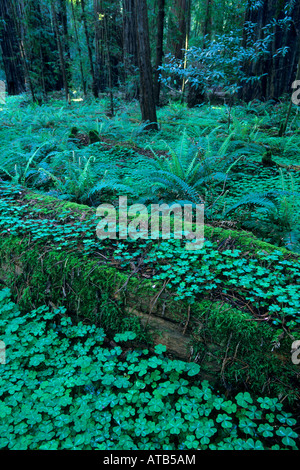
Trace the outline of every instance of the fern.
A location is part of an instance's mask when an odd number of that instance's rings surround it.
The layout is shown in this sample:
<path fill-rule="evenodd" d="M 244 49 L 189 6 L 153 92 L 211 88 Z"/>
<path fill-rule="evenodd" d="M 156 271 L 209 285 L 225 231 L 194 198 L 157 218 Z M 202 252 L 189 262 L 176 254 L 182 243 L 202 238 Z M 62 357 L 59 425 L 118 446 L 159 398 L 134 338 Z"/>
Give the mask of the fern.
<path fill-rule="evenodd" d="M 300 250 L 300 217 L 295 209 L 295 205 L 289 198 L 299 197 L 300 195 L 293 191 L 277 190 L 258 193 L 251 193 L 242 198 L 225 211 L 224 218 L 233 213 L 234 217 L 241 221 L 242 227 L 251 231 L 260 237 L 276 245 L 283 245 L 288 249 L 297 252 Z M 240 216 L 236 214 L 238 210 L 242 211 Z"/>
<path fill-rule="evenodd" d="M 106 193 L 121 194 L 132 194 L 134 191 L 129 185 L 123 184 L 115 176 L 111 176 L 101 163 L 95 164 L 96 160 L 92 155 L 89 158 L 83 157 L 76 158 L 73 152 L 73 159 L 70 159 L 66 162 L 64 171 L 59 177 L 49 170 L 49 165 L 44 164 L 40 166 L 39 171 L 45 183 L 51 179 L 54 185 L 55 193 L 59 198 L 71 200 L 75 202 L 84 203 L 95 205 L 101 201 Z M 100 170 L 104 170 L 100 176 Z M 50 190 L 51 194 L 54 191 Z"/>
<path fill-rule="evenodd" d="M 232 157 L 227 154 L 232 136 L 230 134 L 213 154 L 213 148 L 210 144 L 210 140 L 215 131 L 212 132 L 207 140 L 207 145 L 203 155 L 201 148 L 190 140 L 185 129 L 184 129 L 180 140 L 172 146 L 166 143 L 169 153 L 169 157 L 159 157 L 155 151 L 153 153 L 155 157 L 152 162 L 150 168 L 142 171 L 138 170 L 136 172 L 144 181 L 148 183 L 148 189 L 143 196 L 143 201 L 158 199 L 166 202 L 183 201 L 188 201 L 195 204 L 206 202 L 212 203 L 214 197 L 217 197 L 217 190 L 220 184 L 223 184 L 222 192 L 229 177 L 229 173 L 235 163 L 240 157 L 235 156 L 232 163 Z M 147 183 L 143 185 L 147 188 Z"/>
<path fill-rule="evenodd" d="M 92 187 L 86 194 L 88 198 L 92 198 L 93 196 L 101 194 L 106 191 L 112 191 L 120 195 L 135 194 L 134 190 L 131 186 L 120 183 L 117 179 L 113 178 L 107 178 L 109 179 L 104 179 Z"/>
<path fill-rule="evenodd" d="M 277 198 L 280 194 L 276 191 L 274 192 L 260 192 L 262 193 L 254 192 L 250 193 L 245 196 L 241 198 L 235 203 L 228 208 L 227 209 L 224 214 L 226 216 L 231 213 L 236 211 L 239 209 L 246 207 L 253 207 L 257 206 L 262 207 L 268 209 L 273 209 L 277 208 L 273 200 L 275 196 Z"/>

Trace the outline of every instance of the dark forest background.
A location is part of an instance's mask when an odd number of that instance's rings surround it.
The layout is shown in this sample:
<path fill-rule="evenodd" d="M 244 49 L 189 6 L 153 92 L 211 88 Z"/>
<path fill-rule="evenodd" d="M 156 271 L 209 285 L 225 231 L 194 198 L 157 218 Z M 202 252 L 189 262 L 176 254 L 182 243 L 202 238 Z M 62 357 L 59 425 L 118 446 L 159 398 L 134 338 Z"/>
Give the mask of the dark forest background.
<path fill-rule="evenodd" d="M 140 98 L 142 118 L 155 124 L 156 118 L 155 107 L 163 104 L 165 97 L 171 95 L 187 103 L 191 107 L 208 99 L 211 93 L 218 94 L 230 100 L 237 96 L 245 100 L 277 100 L 285 94 L 291 92 L 291 86 L 296 77 L 300 53 L 300 0 L 262 0 L 256 1 L 198 0 L 0 0 L 0 78 L 5 79 L 8 95 L 15 95 L 28 91 L 37 103 L 45 102 L 50 92 L 63 90 L 67 101 L 76 95 L 94 95 L 95 99 L 102 93 L 109 93 L 113 113 L 113 97 L 116 92 L 123 92 L 126 99 Z"/>

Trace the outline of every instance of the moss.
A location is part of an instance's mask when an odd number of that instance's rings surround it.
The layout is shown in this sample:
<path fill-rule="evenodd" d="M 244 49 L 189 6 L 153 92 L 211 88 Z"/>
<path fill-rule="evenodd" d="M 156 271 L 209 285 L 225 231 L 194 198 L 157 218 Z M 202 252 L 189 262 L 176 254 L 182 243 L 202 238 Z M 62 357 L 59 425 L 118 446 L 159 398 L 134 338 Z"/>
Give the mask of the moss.
<path fill-rule="evenodd" d="M 244 251 L 252 250 L 249 252 L 257 255 L 260 251 L 270 253 L 277 251 L 288 257 L 298 258 L 300 256 L 282 247 L 278 247 L 271 244 L 263 241 L 259 239 L 254 235 L 250 232 L 219 228 L 206 225 L 205 228 L 205 238 L 211 240 L 226 241 L 224 240 L 231 241 L 235 248 Z"/>
<path fill-rule="evenodd" d="M 95 210 L 89 206 L 81 205 L 71 202 L 65 201 L 60 200 L 54 197 L 33 192 L 26 191 L 23 195 L 24 199 L 24 202 L 30 205 L 28 206 L 33 208 L 37 211 L 43 214 L 51 214 L 54 216 L 58 214 L 62 217 L 65 213 L 65 216 L 71 214 L 94 214 Z"/>
<path fill-rule="evenodd" d="M 61 251 L 43 239 L 34 241 L 29 237 L 7 235 L 0 239 L 0 277 L 12 290 L 14 300 L 22 310 L 28 311 L 41 305 L 60 306 L 66 307 L 68 314 L 83 318 L 102 326 L 107 333 L 125 331 L 129 326 L 139 332 L 141 341 L 145 339 L 145 332 L 131 312 L 134 309 L 163 318 L 181 325 L 183 331 L 186 325 L 189 306 L 186 301 L 175 301 L 171 291 L 162 288 L 162 282 L 155 282 L 155 288 L 152 280 L 129 275 L 109 265 L 100 264 L 99 260 L 92 256 L 83 255 L 80 249 Z M 274 392 L 293 395 L 293 383 L 295 372 L 290 362 L 290 344 L 283 345 L 280 349 L 283 359 L 279 359 L 277 352 L 271 350 L 274 331 L 270 325 L 260 322 L 255 322 L 251 315 L 211 299 L 202 299 L 191 306 L 188 331 L 191 335 L 192 358 L 200 360 L 203 372 L 208 372 L 229 388 L 234 388 L 241 385 L 258 391 L 265 387 Z M 50 197 L 27 191 L 22 191 L 23 200 L 29 207 L 28 212 L 35 211 L 41 214 L 49 213 L 61 221 L 65 215 L 75 219 L 92 216 L 96 212 L 88 207 L 62 201 Z M 206 226 L 205 236 L 209 239 L 224 241 L 245 252 L 258 256 L 260 251 L 270 253 L 275 250 L 282 252 L 287 257 L 293 256 L 290 252 L 260 241 L 249 233 Z"/>
<path fill-rule="evenodd" d="M 129 325 L 141 334 L 146 334 L 137 321 L 129 312 L 128 307 L 137 308 L 146 311 L 151 311 L 151 302 L 160 291 L 161 285 L 157 283 L 155 290 L 150 280 L 142 281 L 136 278 L 128 279 L 127 275 L 112 267 L 99 265 L 97 261 L 75 254 L 69 255 L 65 252 L 47 251 L 41 254 L 40 243 L 33 243 L 29 240 L 11 236 L 0 241 L 0 251 L 2 270 L 2 276 L 14 295 L 14 299 L 22 310 L 27 311 L 41 305 L 60 306 L 66 307 L 68 314 L 77 316 L 96 323 L 104 328 L 108 335 L 114 332 L 126 331 Z M 191 309 L 191 317 L 188 328 L 192 333 L 193 358 L 200 355 L 203 373 L 214 373 L 214 379 L 231 389 L 242 385 L 258 392 L 262 387 L 267 386 L 270 392 L 277 391 L 278 381 L 284 379 L 285 383 L 279 390 L 286 389 L 287 384 L 291 384 L 295 373 L 290 365 L 286 366 L 271 351 L 273 332 L 270 326 L 253 321 L 251 315 L 233 308 L 228 305 L 208 300 L 204 300 L 194 304 Z M 157 301 L 156 309 L 152 314 L 164 315 L 163 305 L 166 304 L 167 316 L 173 321 L 186 323 L 187 302 L 176 302 L 166 295 Z M 121 289 L 125 284 L 127 289 Z"/>
<path fill-rule="evenodd" d="M 262 241 L 250 232 L 227 229 L 205 225 L 205 238 L 210 240 L 231 241 L 235 248 L 246 251 L 251 250 L 250 252 L 257 254 L 260 250 L 269 253 L 277 251 L 288 257 L 299 257 L 299 256 L 282 247 L 278 247 L 266 242 Z M 67 216 L 71 214 L 87 218 L 96 215 L 96 209 L 88 206 L 61 200 L 54 197 L 49 196 L 26 190 L 24 189 L 23 194 L 24 201 L 41 213 L 54 215 Z"/>
<path fill-rule="evenodd" d="M 248 312 L 242 312 L 225 304 L 209 302 L 203 302 L 197 305 L 193 313 L 200 320 L 201 328 L 199 332 L 195 330 L 193 343 L 194 357 L 198 356 L 203 370 L 209 374 L 213 357 L 214 368 L 218 371 L 218 382 L 232 392 L 241 388 L 251 389 L 253 393 L 261 394 L 261 390 L 272 396 L 283 396 L 291 402 L 297 399 L 298 387 L 296 383 L 297 373 L 297 366 L 293 365 L 290 359 L 290 342 L 285 339 L 281 345 L 279 354 L 274 347 L 273 339 L 274 333 L 272 327 L 266 323 L 256 322 Z"/>
<path fill-rule="evenodd" d="M 128 277 L 123 274 L 119 273 L 113 268 L 98 266 L 96 261 L 87 261 L 75 255 L 67 256 L 65 252 L 48 251 L 41 255 L 40 244 L 31 244 L 28 239 L 10 237 L 0 244 L 1 266 L 1 276 L 14 293 L 15 298 L 21 309 L 28 310 L 44 304 L 52 306 L 65 306 L 70 314 L 87 318 L 102 325 L 106 330 L 110 330 L 112 325 L 112 319 L 108 317 L 114 317 L 114 323 L 118 331 L 122 317 L 122 298 L 115 300 L 113 294 Z M 103 304 L 108 306 L 104 314 Z"/>

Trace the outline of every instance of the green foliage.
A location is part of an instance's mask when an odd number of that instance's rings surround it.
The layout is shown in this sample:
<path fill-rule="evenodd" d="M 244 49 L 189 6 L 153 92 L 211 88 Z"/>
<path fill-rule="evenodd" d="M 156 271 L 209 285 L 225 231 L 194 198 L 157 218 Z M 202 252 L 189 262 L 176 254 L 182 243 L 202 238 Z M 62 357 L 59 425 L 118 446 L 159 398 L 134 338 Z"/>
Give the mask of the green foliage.
<path fill-rule="evenodd" d="M 73 215 L 68 220 L 68 214 L 63 213 L 57 217 L 36 214 L 29 209 L 29 204 L 20 204 L 20 189 L 2 185 L 1 216 L 0 224 L 2 236 L 30 237 L 33 241 L 60 250 L 76 251 L 80 242 L 84 254 L 102 253 L 106 260 L 118 260 L 124 268 L 139 259 L 143 259 L 144 266 L 153 269 L 153 280 L 168 281 L 168 288 L 175 292 L 175 299 L 180 300 L 186 299 L 193 303 L 201 296 L 213 295 L 221 299 L 229 294 L 239 298 L 246 306 L 249 302 L 259 315 L 270 316 L 270 321 L 279 327 L 283 326 L 291 330 L 299 328 L 299 298 L 298 291 L 300 265 L 298 259 L 288 259 L 279 251 L 265 252 L 261 249 L 259 253 L 245 254 L 241 248 L 220 250 L 218 242 L 206 240 L 203 249 L 190 253 L 185 249 L 184 240 L 166 240 L 156 243 L 150 240 L 133 242 L 125 240 L 121 243 L 111 240 L 107 243 L 100 244 L 96 237 L 97 218 L 92 213 L 87 220 L 73 220 Z"/>
<path fill-rule="evenodd" d="M 109 175 L 105 166 L 101 163 L 95 164 L 96 160 L 94 156 L 87 157 L 76 157 L 73 151 L 73 158 L 66 160 L 62 165 L 61 161 L 58 169 L 62 175 L 58 176 L 52 173 L 46 168 L 52 169 L 48 164 L 40 164 L 39 170 L 41 177 L 36 183 L 37 187 L 52 180 L 54 188 L 47 193 L 51 195 L 56 195 L 60 198 L 79 203 L 88 203 L 95 206 L 95 198 L 100 195 L 102 200 L 109 200 L 117 193 L 128 193 L 132 192 L 131 188 L 121 183 L 116 177 Z M 51 166 L 55 167 L 53 161 Z"/>
<path fill-rule="evenodd" d="M 152 202 L 158 200 L 169 203 L 175 202 L 199 204 L 205 202 L 206 206 L 205 216 L 210 219 L 214 199 L 223 191 L 231 169 L 235 165 L 235 160 L 238 156 L 229 155 L 228 150 L 232 136 L 230 134 L 218 148 L 211 148 L 210 142 L 213 140 L 216 129 L 206 135 L 206 149 L 203 151 L 199 144 L 192 143 L 188 135 L 186 130 L 184 130 L 181 137 L 177 143 L 173 146 L 167 144 L 168 156 L 159 157 L 153 150 L 155 158 L 149 164 L 149 168 L 142 171 L 137 170 L 136 174 L 149 183 L 144 185 L 149 190 L 144 192 L 142 199 Z"/>
<path fill-rule="evenodd" d="M 216 295 L 220 291 L 225 295 L 232 291 L 233 286 L 238 295 L 245 303 L 251 302 L 252 307 L 266 316 L 270 316 L 273 324 L 279 326 L 283 324 L 292 330 L 299 327 L 300 322 L 299 313 L 300 298 L 297 292 L 300 278 L 300 264 L 298 260 L 287 260 L 279 250 L 268 253 L 262 251 L 252 256 L 243 255 L 242 249 L 225 249 L 221 251 L 218 248 L 218 243 L 206 240 L 203 247 L 195 252 L 187 252 L 184 243 L 179 240 L 172 239 L 162 241 L 149 247 L 148 242 L 144 263 L 155 270 L 154 280 L 169 281 L 168 288 L 175 289 L 177 300 L 187 299 L 190 303 L 194 303 L 199 296 L 208 295 Z M 118 259 L 122 259 L 126 264 L 126 258 L 123 254 L 127 247 L 123 244 L 123 250 L 120 245 L 114 254 Z M 142 244 L 136 253 L 136 257 L 141 256 Z"/>
<path fill-rule="evenodd" d="M 243 228 L 248 229 L 265 240 L 278 246 L 284 246 L 294 252 L 299 253 L 300 247 L 300 220 L 298 210 L 299 193 L 295 192 L 294 187 L 293 178 L 291 174 L 288 175 L 291 181 L 291 189 L 286 189 L 286 185 L 281 170 L 281 188 L 277 189 L 267 190 L 261 193 L 255 192 L 247 194 L 226 209 L 224 216 L 232 215 L 236 220 L 240 221 Z"/>
<path fill-rule="evenodd" d="M 277 350 L 289 354 L 290 340 L 299 336 L 299 257 L 260 244 L 261 249 L 232 231 L 223 239 L 216 227 L 200 253 L 188 253 L 182 243 L 174 240 L 155 242 L 110 241 L 100 244 L 95 235 L 97 221 L 93 211 L 74 209 L 69 200 L 94 207 L 103 202 L 115 203 L 119 195 L 128 195 L 130 201 L 193 202 L 206 201 L 206 222 L 229 223 L 250 230 L 264 240 L 299 253 L 300 228 L 299 115 L 297 107 L 293 105 L 285 135 L 280 135 L 280 126 L 287 114 L 289 102 L 234 104 L 231 99 L 243 82 L 257 81 L 260 77 L 245 77 L 242 60 L 255 61 L 265 54 L 274 35 L 276 21 L 265 27 L 263 40 L 243 47 L 241 33 L 231 28 L 238 21 L 241 28 L 245 6 L 222 0 L 213 15 L 214 41 L 196 37 L 211 12 L 204 18 L 207 2 L 194 2 L 191 41 L 184 63 L 173 58 L 162 69 L 164 92 L 173 81 L 182 97 L 182 82 L 206 95 L 216 86 L 223 87 L 230 106 L 202 105 L 192 109 L 179 102 L 158 109 L 159 131 L 155 134 L 145 133 L 137 101 L 124 103 L 118 94 L 114 96 L 115 114 L 109 118 L 105 113 L 110 106 L 107 98 L 81 100 L 83 78 L 91 86 L 86 38 L 82 26 L 78 1 L 71 21 L 70 2 L 65 13 L 70 33 L 63 38 L 65 57 L 72 56 L 71 63 L 66 62 L 68 77 L 77 89 L 70 89 L 70 105 L 66 105 L 59 94 L 46 98 L 47 90 L 62 87 L 48 3 L 26 0 L 18 28 L 26 32 L 23 45 L 34 104 L 26 96 L 8 98 L 0 113 L 0 211 L 1 255 L 6 264 L 16 258 L 25 272 L 8 276 L 19 299 L 19 308 L 11 302 L 8 289 L 0 292 L 0 337 L 6 344 L 7 364 L 0 364 L 0 449 L 123 449 L 215 449 L 222 450 L 297 449 L 296 419 L 279 401 L 296 395 L 290 375 L 291 365 L 273 360 Z M 213 339 L 223 346 L 212 354 L 222 367 L 222 383 L 246 385 L 249 391 L 224 396 L 200 379 L 204 366 L 164 357 L 165 345 L 156 345 L 153 352 L 133 348 L 141 333 L 139 325 L 122 310 L 123 305 L 112 296 L 120 283 L 124 286 L 135 271 L 166 289 L 166 298 L 193 309 L 191 321 L 201 322 L 201 333 L 193 330 L 194 354 L 211 354 L 205 341 Z M 108 27 L 114 19 L 108 54 L 99 68 L 105 71 L 110 60 L 114 63 L 112 80 L 116 83 L 124 73 L 117 39 L 121 24 L 121 3 L 103 1 Z M 44 197 L 36 208 L 37 193 L 65 200 L 64 211 L 56 210 L 56 200 Z M 96 24 L 91 6 L 87 4 L 87 25 L 92 29 Z M 291 187 L 278 189 L 286 177 L 291 178 Z M 108 79 L 106 72 L 99 77 L 104 91 Z M 69 310 L 76 310 L 77 320 L 68 318 Z M 127 76 L 127 90 L 137 85 Z M 26 197 L 24 187 L 38 191 Z M 265 390 L 262 398 L 253 393 L 261 389 Z M 58 20 L 63 21 L 64 11 L 59 11 Z M 48 308 L 42 304 L 69 306 Z M 103 330 L 91 323 L 95 318 Z M 284 55 L 285 47 L 275 52 Z M 110 263 L 119 268 L 113 272 Z"/>
<path fill-rule="evenodd" d="M 272 57 L 283 56 L 287 53 L 288 47 L 275 48 L 273 43 L 276 33 L 275 25 L 281 32 L 290 28 L 291 20 L 290 14 L 285 9 L 283 18 L 273 18 L 270 24 L 264 25 L 264 35 L 257 37 L 253 33 L 256 24 L 250 21 L 245 21 L 241 28 L 237 27 L 237 19 L 230 26 L 230 31 L 214 31 L 213 38 L 209 34 L 203 38 L 194 38 L 193 45 L 185 49 L 182 59 L 172 53 L 167 54 L 163 65 L 159 67 L 161 74 L 160 80 L 170 88 L 178 88 L 178 82 L 186 81 L 190 87 L 197 90 L 202 98 L 206 93 L 206 98 L 210 90 L 221 89 L 229 97 L 233 96 L 245 84 L 249 83 L 255 85 L 265 74 L 260 75 L 251 73 L 247 74 L 245 64 L 251 65 L 262 59 L 266 61 L 266 57 Z M 205 22 L 209 21 L 209 3 L 204 13 Z M 249 12 L 254 7 L 248 4 Z M 207 23 L 204 28 L 207 34 Z"/>
<path fill-rule="evenodd" d="M 200 449 L 225 449 L 240 450 L 269 449 L 296 449 L 298 436 L 294 429 L 296 421 L 276 398 L 265 397 L 255 399 L 247 391 L 229 399 L 215 391 L 206 381 L 200 380 L 201 371 L 197 365 L 167 358 L 162 345 L 157 346 L 153 355 L 147 350 L 135 350 L 130 347 L 135 335 L 129 331 L 123 335 L 115 337 L 117 346 L 108 343 L 102 329 L 79 319 L 76 323 L 67 316 L 64 308 L 54 308 L 40 307 L 28 313 L 21 313 L 18 308 L 10 299 L 10 291 L 4 288 L 0 293 L 0 336 L 6 346 L 6 363 L 1 365 L 1 402 L 0 406 L 1 428 L 0 448 L 14 450 L 106 450 L 110 449 L 127 450 L 168 449 L 177 450 Z"/>
<path fill-rule="evenodd" d="M 69 108 L 57 101 L 41 106 L 37 114 L 35 106 L 17 107 L 18 101 L 9 100 L 1 112 L 0 179 L 14 182 L 60 198 L 96 206 L 103 202 L 114 202 L 119 195 L 127 195 L 130 203 L 150 201 L 205 200 L 205 216 L 207 221 L 230 219 L 238 220 L 239 226 L 252 231 L 266 241 L 297 250 L 299 226 L 299 172 L 289 167 L 298 163 L 295 156 L 299 153 L 298 122 L 297 114 L 293 110 L 290 128 L 285 137 L 278 137 L 278 126 L 286 111 L 286 105 L 251 103 L 247 106 L 238 105 L 233 107 L 230 114 L 231 123 L 228 129 L 228 113 L 225 106 L 203 106 L 199 109 L 187 109 L 185 105 L 172 104 L 158 111 L 161 130 L 154 135 L 144 134 L 138 121 L 136 106 L 127 104 L 110 120 L 104 114 L 106 101 L 74 103 Z M 262 158 L 268 148 L 275 162 L 285 165 L 281 175 L 276 167 L 267 168 L 262 165 Z M 78 139 L 69 139 L 70 128 L 86 137 L 87 142 L 80 146 Z M 282 180 L 288 180 L 291 174 L 293 179 L 285 194 L 293 195 L 284 200 Z M 90 132 L 96 133 L 102 141 L 91 144 L 88 136 Z M 260 197 L 262 193 L 271 195 L 273 199 Z M 140 154 L 136 145 L 142 146 Z M 143 155 L 143 146 L 148 153 Z M 153 156 L 148 156 L 150 148 Z M 274 207 L 274 199 L 279 203 Z"/>

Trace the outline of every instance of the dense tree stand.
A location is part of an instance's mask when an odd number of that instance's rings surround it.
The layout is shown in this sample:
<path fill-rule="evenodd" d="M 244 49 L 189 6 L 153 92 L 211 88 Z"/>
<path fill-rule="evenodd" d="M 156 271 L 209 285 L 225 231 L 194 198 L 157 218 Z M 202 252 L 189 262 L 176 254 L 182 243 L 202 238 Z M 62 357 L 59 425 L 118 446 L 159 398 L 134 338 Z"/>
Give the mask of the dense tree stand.
<path fill-rule="evenodd" d="M 249 22 L 254 23 L 254 39 L 259 40 L 263 40 L 268 34 L 271 38 L 268 45 L 267 53 L 262 55 L 259 59 L 253 62 L 246 64 L 245 68 L 246 74 L 253 77 L 258 76 L 262 76 L 260 81 L 244 85 L 241 94 L 242 98 L 246 101 L 255 99 L 264 100 L 277 100 L 286 93 L 290 94 L 292 91 L 292 84 L 296 76 L 297 66 L 300 54 L 300 1 L 291 2 L 292 7 L 288 15 L 290 19 L 287 24 L 284 20 L 286 16 L 285 9 L 290 2 L 274 0 L 264 0 L 262 6 L 256 8 L 249 6 L 246 12 L 245 21 L 245 25 Z M 274 53 L 281 48 L 286 48 L 286 53 L 283 55 Z M 274 26 L 270 26 L 273 20 L 277 21 Z"/>
<path fill-rule="evenodd" d="M 135 6 L 137 35 L 140 81 L 140 103 L 142 116 L 142 120 L 148 123 L 145 128 L 149 130 L 157 130 L 158 128 L 153 81 L 151 59 L 149 36 L 148 16 L 147 11 L 147 4 L 146 0 L 135 0 Z"/>
<path fill-rule="evenodd" d="M 0 45 L 1 47 L 3 64 L 7 83 L 7 91 L 9 95 L 16 95 L 25 91 L 25 81 L 24 64 L 21 55 L 21 43 L 20 38 L 17 33 L 16 18 L 14 17 L 14 13 L 10 0 L 1 0 L 0 5 L 0 19 L 3 19 L 0 23 Z"/>

